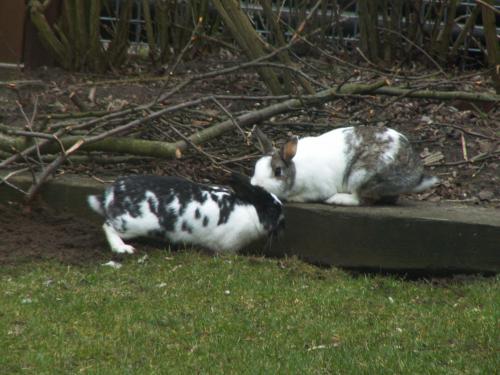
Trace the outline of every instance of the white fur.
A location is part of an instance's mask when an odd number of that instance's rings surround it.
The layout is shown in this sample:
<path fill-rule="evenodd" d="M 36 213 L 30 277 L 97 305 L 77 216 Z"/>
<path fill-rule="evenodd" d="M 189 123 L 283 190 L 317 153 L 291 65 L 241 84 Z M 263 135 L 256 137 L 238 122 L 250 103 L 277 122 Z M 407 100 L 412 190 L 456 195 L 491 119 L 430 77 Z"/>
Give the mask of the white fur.
<path fill-rule="evenodd" d="M 368 176 L 368 171 L 364 169 L 359 169 L 361 170 L 353 171 L 352 173 L 348 180 L 347 186 L 347 190 L 350 191 L 356 191 L 366 180 Z"/>
<path fill-rule="evenodd" d="M 296 154 L 293 160 L 296 170 L 295 182 L 289 191 L 285 191 L 283 183 L 274 178 L 270 167 L 271 157 L 266 155 L 257 162 L 254 175 L 251 180 L 252 184 L 261 186 L 268 191 L 286 200 L 296 202 L 319 201 L 326 201 L 338 192 L 346 192 L 343 185 L 343 177 L 348 157 L 345 151 L 346 147 L 345 130 L 350 128 L 336 129 L 316 137 L 306 137 L 299 140 Z"/>
<path fill-rule="evenodd" d="M 271 156 L 265 156 L 258 160 L 255 166 L 255 170 L 254 175 L 251 179 L 251 184 L 265 188 L 269 192 L 275 195 L 279 196 L 284 189 L 283 182 L 277 179 L 273 178 L 272 174 L 271 161 Z"/>
<path fill-rule="evenodd" d="M 220 213 L 217 203 L 210 199 L 201 205 L 196 202 L 191 203 L 186 210 L 185 214 L 178 219 L 176 231 L 169 234 L 172 241 L 180 243 L 190 243 L 198 245 L 202 245 L 217 251 L 230 251 L 239 249 L 254 240 L 265 234 L 265 230 L 259 220 L 255 207 L 248 205 L 237 205 L 231 213 L 226 223 L 218 225 Z M 182 223 L 185 219 L 192 229 L 192 233 L 181 230 Z M 194 213 L 197 207 L 201 214 L 200 219 L 194 219 Z M 207 226 L 203 226 L 203 218 L 206 216 L 209 220 Z"/>
<path fill-rule="evenodd" d="M 293 202 L 305 202 L 314 201 L 342 205 L 358 205 L 362 203 L 356 192 L 377 170 L 367 170 L 363 169 L 351 171 L 348 181 L 344 181 L 345 172 L 358 147 L 362 147 L 363 140 L 356 135 L 353 127 L 335 129 L 319 136 L 302 138 L 298 140 L 296 153 L 292 160 L 295 166 L 295 177 L 291 186 L 287 186 L 285 182 L 275 177 L 271 165 L 272 156 L 265 156 L 257 161 L 251 183 L 260 186 L 281 198 Z M 400 150 L 402 140 L 406 140 L 405 136 L 390 128 L 376 135 L 378 141 L 386 142 L 388 148 L 378 157 L 380 166 L 388 165 L 396 161 L 396 156 Z M 422 191 L 438 183 L 437 178 L 428 178 L 415 188 L 414 192 Z"/>
<path fill-rule="evenodd" d="M 382 162 L 387 163 L 394 161 L 394 157 L 399 150 L 400 146 L 400 138 L 405 136 L 392 129 L 388 129 L 383 133 L 376 134 L 376 138 L 381 141 L 388 141 L 389 147 L 381 156 Z"/>
<path fill-rule="evenodd" d="M 356 194 L 341 193 L 337 193 L 325 201 L 325 203 L 332 204 L 347 206 L 356 206 L 360 204 L 360 201 Z"/>
<path fill-rule="evenodd" d="M 93 195 L 89 195 L 87 198 L 87 201 L 90 207 L 97 213 L 101 215 L 104 215 L 104 211 L 100 201 L 99 200 L 97 196 Z"/>
<path fill-rule="evenodd" d="M 438 178 L 434 176 L 430 176 L 432 177 L 427 177 L 423 179 L 423 180 L 419 185 L 414 188 L 412 192 L 417 193 L 418 193 L 422 192 L 439 184 L 440 182 L 439 178 Z"/>
<path fill-rule="evenodd" d="M 112 251 L 118 253 L 127 253 L 131 254 L 134 253 L 134 248 L 130 245 L 125 244 L 121 238 L 121 234 L 114 229 L 111 225 L 106 222 L 103 225 L 103 229 L 108 242 Z"/>
<path fill-rule="evenodd" d="M 167 234 L 171 241 L 177 243 L 187 243 L 204 246 L 217 251 L 232 251 L 237 250 L 254 240 L 266 234 L 265 230 L 259 220 L 255 207 L 250 205 L 236 205 L 231 213 L 226 223 L 218 225 L 220 214 L 218 204 L 209 197 L 204 203 L 194 202 L 188 204 L 183 214 L 177 221 L 175 230 Z M 184 221 L 191 227 L 191 233 L 182 229 L 182 224 Z M 195 215 L 196 208 L 200 213 L 200 218 L 196 220 Z M 203 218 L 208 217 L 208 224 L 203 227 Z M 225 192 L 216 192 L 216 196 L 229 195 Z"/>
<path fill-rule="evenodd" d="M 111 191 L 107 192 L 109 193 L 105 195 L 104 203 L 104 207 L 109 207 L 109 206 L 112 202 L 114 199 L 114 193 L 112 189 Z"/>
<path fill-rule="evenodd" d="M 160 230 L 159 218 L 151 211 L 147 200 L 141 201 L 141 215 L 137 217 L 134 217 L 127 213 L 109 220 L 115 229 L 116 228 L 119 234 L 122 239 L 128 239 L 146 235 L 151 231 Z M 123 221 L 126 221 L 126 230 L 124 231 L 119 230 Z M 146 191 L 146 196 L 149 194 L 155 195 Z"/>
<path fill-rule="evenodd" d="M 186 206 L 183 214 L 179 215 L 181 204 L 177 198 L 168 204 L 167 209 L 173 212 L 177 217 L 174 229 L 164 233 L 166 238 L 173 243 L 200 245 L 216 251 L 226 252 L 238 250 L 267 233 L 264 227 L 260 222 L 257 212 L 254 206 L 246 204 L 236 204 L 230 213 L 227 222 L 219 225 L 220 211 L 218 204 L 214 201 L 209 193 L 204 193 L 206 200 L 202 203 L 193 201 Z M 157 198 L 153 192 L 145 192 L 145 198 L 140 204 L 141 215 L 134 217 L 127 213 L 108 220 L 102 227 L 112 251 L 119 253 L 133 253 L 135 248 L 124 243 L 123 239 L 147 236 L 152 231 L 162 231 L 159 219 L 151 210 L 148 201 L 157 206 L 159 203 Z M 96 207 L 101 209 L 104 215 L 102 208 L 95 203 L 100 203 L 96 197 L 90 196 L 88 201 L 92 208 L 97 211 Z M 228 191 L 211 192 L 220 199 L 225 195 L 230 195 Z M 112 192 L 108 192 L 106 199 L 106 208 L 112 203 Z M 183 221 L 189 226 L 191 231 L 183 230 Z M 202 222 L 206 216 L 209 220 L 205 227 Z M 200 217 L 196 219 L 196 210 L 200 212 Z"/>

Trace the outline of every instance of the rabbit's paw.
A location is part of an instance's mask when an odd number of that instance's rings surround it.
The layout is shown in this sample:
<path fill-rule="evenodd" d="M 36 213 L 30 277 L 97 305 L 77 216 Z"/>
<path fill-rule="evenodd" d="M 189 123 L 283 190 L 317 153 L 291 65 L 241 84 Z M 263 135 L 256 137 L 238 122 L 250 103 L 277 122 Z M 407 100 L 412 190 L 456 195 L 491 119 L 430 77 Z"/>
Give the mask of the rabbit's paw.
<path fill-rule="evenodd" d="M 109 244 L 112 251 L 116 253 L 124 253 L 133 254 L 135 250 L 133 246 L 125 244 L 120 236 L 116 230 L 107 222 L 102 226 Z"/>
<path fill-rule="evenodd" d="M 135 250 L 135 249 L 133 246 L 125 244 L 121 245 L 123 246 L 112 247 L 111 250 L 116 253 L 122 253 L 133 254 Z"/>
<path fill-rule="evenodd" d="M 360 205 L 360 201 L 356 194 L 341 193 L 337 193 L 332 196 L 325 201 L 325 203 L 338 205 L 347 206 L 358 206 Z"/>

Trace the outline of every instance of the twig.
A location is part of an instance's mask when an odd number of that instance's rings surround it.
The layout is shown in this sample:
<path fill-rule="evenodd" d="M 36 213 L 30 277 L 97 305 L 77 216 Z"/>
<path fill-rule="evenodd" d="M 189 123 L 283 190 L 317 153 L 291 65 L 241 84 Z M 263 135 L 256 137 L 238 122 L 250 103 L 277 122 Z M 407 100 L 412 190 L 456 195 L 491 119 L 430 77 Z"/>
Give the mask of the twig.
<path fill-rule="evenodd" d="M 493 158 L 500 157 L 500 151 L 496 151 L 498 152 L 488 153 L 481 153 L 473 157 L 468 160 L 466 160 L 451 162 L 435 164 L 435 166 L 455 166 L 464 164 L 475 163 L 481 161 L 482 161 Z"/>
<path fill-rule="evenodd" d="M 394 96 L 398 96 L 406 93 L 408 97 L 430 99 L 448 100 L 457 99 L 471 100 L 475 101 L 496 102 L 500 100 L 500 95 L 484 93 L 474 92 L 452 91 L 415 90 L 398 87 L 389 87 L 385 86 L 373 91 L 373 94 L 378 94 Z"/>
<path fill-rule="evenodd" d="M 43 88 L 47 86 L 47 83 L 44 82 L 40 80 L 20 80 L 16 81 L 0 81 L 0 87 L 4 87 L 12 89 L 21 89 L 25 87 L 34 87 L 38 86 Z"/>
<path fill-rule="evenodd" d="M 212 101 L 230 118 L 233 123 L 234 126 L 239 130 L 242 135 L 245 142 L 245 144 L 248 140 L 247 137 L 245 133 L 238 123 L 236 119 L 234 117 L 218 100 L 213 96 L 211 96 Z"/>
<path fill-rule="evenodd" d="M 408 38 L 402 34 L 396 31 L 379 26 L 378 28 L 384 31 L 395 34 L 402 38 L 407 42 L 416 48 L 426 56 L 436 67 L 444 76 L 448 76 L 447 75 L 442 68 L 435 59 L 434 59 L 422 48 L 416 44 Z"/>
<path fill-rule="evenodd" d="M 257 67 L 274 67 L 280 69 L 284 69 L 289 70 L 296 74 L 297 75 L 306 79 L 306 80 L 311 82 L 322 88 L 327 88 L 327 86 L 311 77 L 305 73 L 300 70 L 288 65 L 278 63 L 266 62 L 262 62 L 258 63 L 255 63 L 254 66 Z"/>
<path fill-rule="evenodd" d="M 193 75 L 188 78 L 175 87 L 169 91 L 163 94 L 158 98 L 157 102 L 162 102 L 169 98 L 173 95 L 178 92 L 185 87 L 193 82 L 208 78 L 235 72 L 242 69 L 247 69 L 255 66 L 256 64 L 269 59 L 277 55 L 282 51 L 291 47 L 296 41 L 290 41 L 289 43 L 281 47 L 277 48 L 268 54 L 262 56 L 250 61 L 244 63 L 226 68 L 205 73 Z"/>
<path fill-rule="evenodd" d="M 494 141 L 496 141 L 499 139 L 494 137 L 485 135 L 480 133 L 474 132 L 470 130 L 468 130 L 460 126 L 454 124 L 448 123 L 439 123 L 435 122 L 434 124 L 440 126 L 445 126 L 454 128 L 466 134 L 477 137 Z"/>
<path fill-rule="evenodd" d="M 0 185 L 3 183 L 21 193 L 26 196 L 27 192 L 16 186 L 8 181 L 8 179 L 19 173 L 23 173 L 29 170 L 29 168 L 22 168 L 22 169 L 14 171 L 11 172 L 4 177 L 0 177 Z"/>
<path fill-rule="evenodd" d="M 500 11 L 491 5 L 481 0 L 476 0 L 476 4 L 477 3 L 483 6 L 488 8 L 494 12 L 500 15 Z"/>
<path fill-rule="evenodd" d="M 75 91 L 72 91 L 69 95 L 69 97 L 73 104 L 82 112 L 88 112 L 88 107 L 80 100 Z"/>
<path fill-rule="evenodd" d="M 27 127 L 29 131 L 33 133 L 33 128 L 32 126 L 33 122 L 32 122 L 35 117 L 37 109 L 38 97 L 37 95 L 35 98 L 34 108 L 33 113 L 31 119 L 28 118 L 21 103 L 18 101 L 16 101 L 17 106 L 19 107 L 20 111 L 24 118 L 26 123 L 26 127 Z M 38 143 L 38 142 L 35 137 L 34 141 L 34 145 L 36 150 L 37 156 L 41 163 L 43 163 L 41 160 L 41 156 L 40 149 Z"/>
<path fill-rule="evenodd" d="M 207 157 L 213 164 L 218 165 L 219 163 L 215 158 L 215 157 L 206 152 L 199 146 L 193 143 L 188 137 L 183 134 L 171 124 L 170 123 L 170 128 L 179 136 L 189 145 L 196 151 Z"/>
<path fill-rule="evenodd" d="M 65 152 L 62 153 L 53 161 L 46 167 L 38 178 L 38 181 L 31 186 L 27 193 L 25 199 L 27 203 L 31 202 L 45 181 L 52 173 L 56 171 L 59 166 L 66 160 L 68 156 L 76 151 L 84 142 L 83 140 L 79 140 Z"/>
<path fill-rule="evenodd" d="M 13 130 L 9 128 L 6 126 L 0 124 L 0 130 L 5 133 L 7 134 L 26 137 L 35 138 L 54 139 L 54 136 L 51 134 L 37 132 L 18 130 Z"/>
<path fill-rule="evenodd" d="M 307 23 L 314 14 L 323 1 L 322 0 L 318 0 L 315 4 L 310 10 L 309 13 L 306 17 L 301 23 L 296 30 L 295 30 L 290 42 L 293 43 L 297 41 L 301 36 L 300 35 L 304 30 Z"/>
<path fill-rule="evenodd" d="M 302 96 L 294 95 L 279 95 L 275 96 L 271 95 L 256 96 L 238 95 L 213 95 L 214 98 L 221 100 L 231 100 L 254 101 L 261 101 L 282 100 L 293 99 L 293 98 L 297 99 L 301 97 Z"/>
<path fill-rule="evenodd" d="M 154 104 L 150 103 L 145 105 L 141 105 L 136 107 L 111 113 L 96 119 L 91 120 L 81 124 L 72 126 L 66 126 L 65 128 L 59 129 L 55 134 L 54 132 L 54 137 L 60 137 L 68 132 L 72 130 L 77 130 L 84 129 L 100 122 L 109 120 L 143 110 L 150 107 Z M 0 163 L 0 169 L 4 168 L 10 164 L 18 160 L 23 156 L 27 156 L 36 151 L 37 147 L 35 146 L 30 146 L 21 152 L 10 157 L 6 159 Z M 39 143 L 39 147 L 42 149 L 54 141 L 52 140 L 48 139 Z"/>
<path fill-rule="evenodd" d="M 464 160 L 467 161 L 468 161 L 467 148 L 466 141 L 463 133 L 460 134 L 462 152 Z"/>
<path fill-rule="evenodd" d="M 163 83 L 162 89 L 164 89 L 167 84 L 169 80 L 173 75 L 178 65 L 188 50 L 193 44 L 195 40 L 195 36 L 198 32 L 203 23 L 203 19 L 204 18 L 200 17 L 196 25 L 193 29 L 190 37 L 188 41 L 181 51 L 178 55 L 171 69 L 168 71 L 166 80 Z M 159 94 L 153 102 L 157 102 L 160 101 L 161 94 Z"/>
<path fill-rule="evenodd" d="M 359 54 L 365 61 L 366 62 L 371 66 L 376 68 L 378 66 L 370 60 L 363 52 L 359 47 L 354 48 L 356 49 L 356 50 Z"/>
<path fill-rule="evenodd" d="M 219 163 L 222 164 L 227 164 L 232 163 L 249 160 L 253 160 L 257 159 L 261 157 L 261 154 L 255 154 L 253 155 L 248 155 L 232 159 L 224 160 Z"/>

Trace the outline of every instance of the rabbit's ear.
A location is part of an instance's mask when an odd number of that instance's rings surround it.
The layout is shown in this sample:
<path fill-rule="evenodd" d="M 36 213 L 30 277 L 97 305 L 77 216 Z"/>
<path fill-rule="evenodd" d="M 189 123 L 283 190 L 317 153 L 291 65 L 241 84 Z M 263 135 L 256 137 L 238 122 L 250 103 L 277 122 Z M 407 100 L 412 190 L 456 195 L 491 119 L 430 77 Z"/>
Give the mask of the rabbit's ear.
<path fill-rule="evenodd" d="M 252 130 L 252 134 L 256 137 L 260 147 L 259 147 L 262 153 L 265 154 L 270 154 L 274 152 L 274 147 L 272 142 L 256 125 Z"/>
<path fill-rule="evenodd" d="M 228 183 L 233 189 L 236 193 L 240 193 L 244 195 L 247 195 L 251 194 L 254 190 L 254 186 L 250 184 L 250 179 L 246 176 L 236 172 L 232 172 L 229 179 Z"/>
<path fill-rule="evenodd" d="M 296 154 L 298 141 L 298 137 L 297 136 L 293 136 L 283 145 L 280 151 L 280 155 L 283 160 L 287 163 L 289 163 L 293 158 Z"/>
<path fill-rule="evenodd" d="M 263 197 L 267 195 L 263 189 L 258 186 L 255 186 L 250 183 L 250 179 L 246 176 L 235 172 L 233 172 L 230 177 L 229 181 L 229 185 L 233 188 L 238 198 L 250 203 L 254 203 L 258 202 L 263 199 Z"/>

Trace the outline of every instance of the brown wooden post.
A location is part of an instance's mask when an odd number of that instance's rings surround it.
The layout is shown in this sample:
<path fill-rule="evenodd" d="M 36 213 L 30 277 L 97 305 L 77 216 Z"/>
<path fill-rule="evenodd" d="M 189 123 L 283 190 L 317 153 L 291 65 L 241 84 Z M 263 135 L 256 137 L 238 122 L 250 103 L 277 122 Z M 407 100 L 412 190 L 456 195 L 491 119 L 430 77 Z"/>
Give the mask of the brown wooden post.
<path fill-rule="evenodd" d="M 6 1 L 0 1 L 0 63 L 12 63 L 17 64 L 24 63 L 25 66 L 30 68 L 42 65 L 53 65 L 54 60 L 49 53 L 43 46 L 38 37 L 38 33 L 30 20 L 28 8 L 25 0 L 10 0 Z M 55 22 L 60 13 L 63 2 L 62 0 L 53 0 L 48 7 L 45 14 L 50 23 Z"/>
<path fill-rule="evenodd" d="M 8 1 L 0 1 L 0 63 L 13 63 L 17 64 L 22 62 L 23 54 L 24 26 L 26 15 L 26 6 L 24 0 L 10 0 Z"/>
<path fill-rule="evenodd" d="M 493 84 L 497 93 L 500 93 L 500 50 L 498 38 L 496 34 L 496 20 L 495 15 L 492 9 L 483 5 L 482 6 L 482 18 L 484 29 L 484 36 L 486 41 L 488 65 L 493 68 L 492 75 Z M 490 4 L 493 8 L 494 2 L 491 0 L 484 0 L 485 3 Z"/>
<path fill-rule="evenodd" d="M 55 65 L 55 60 L 40 40 L 36 29 L 30 19 L 28 10 L 26 10 L 26 14 L 24 30 L 23 60 L 26 67 L 33 68 L 44 65 Z M 63 4 L 63 0 L 52 0 L 47 8 L 45 12 L 45 16 L 50 25 L 55 23 L 61 13 Z M 24 3 L 24 0 L 19 1 Z"/>

